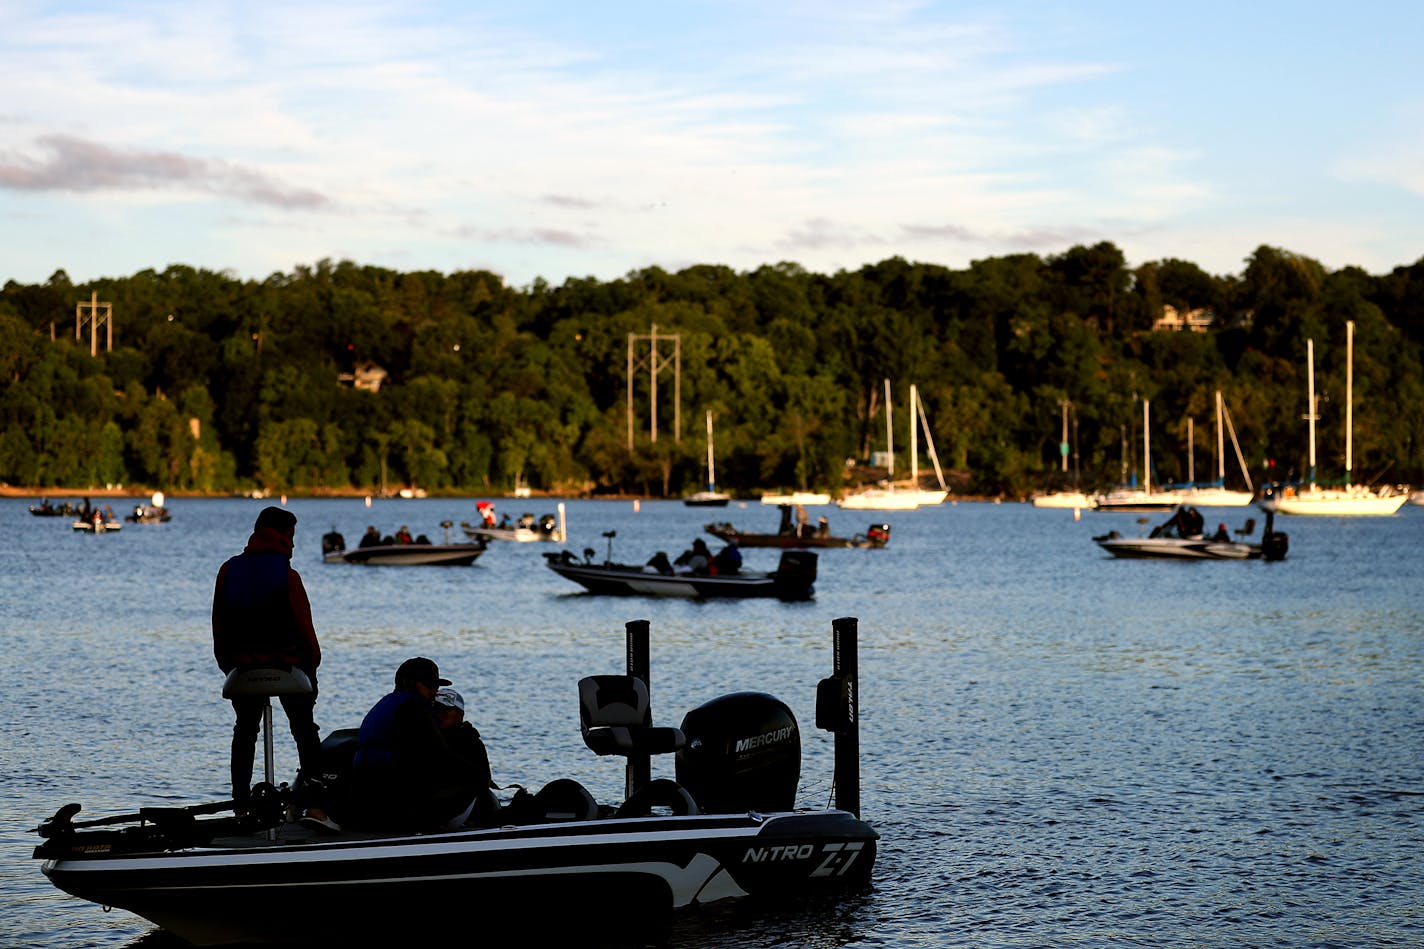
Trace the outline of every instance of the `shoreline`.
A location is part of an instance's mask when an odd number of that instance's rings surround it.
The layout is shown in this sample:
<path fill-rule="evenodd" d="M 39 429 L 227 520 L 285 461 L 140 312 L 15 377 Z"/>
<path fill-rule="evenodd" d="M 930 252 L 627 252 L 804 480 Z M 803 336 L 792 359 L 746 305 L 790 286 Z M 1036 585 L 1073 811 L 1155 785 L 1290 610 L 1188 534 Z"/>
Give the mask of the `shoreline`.
<path fill-rule="evenodd" d="M 36 488 L 0 485 L 0 497 L 27 498 L 36 501 L 46 497 L 53 502 L 78 501 L 84 498 L 129 498 L 147 500 L 155 493 L 152 489 L 123 486 L 81 489 L 52 487 Z M 182 491 L 163 491 L 167 499 L 241 499 L 281 501 L 285 500 L 326 498 L 345 499 L 418 500 L 391 495 L 381 498 L 372 492 L 353 489 L 297 490 L 284 495 L 256 497 L 249 493 Z M 684 500 L 680 497 L 660 497 L 644 495 L 583 495 L 533 494 L 527 497 L 519 497 L 506 493 L 459 493 L 431 493 L 423 500 L 486 498 L 514 501 L 561 500 L 673 502 Z M 967 495 L 953 495 L 942 503 L 949 506 L 960 502 L 989 503 L 1022 503 L 1028 498 L 1019 498 Z M 760 497 L 733 498 L 731 504 L 760 504 Z"/>

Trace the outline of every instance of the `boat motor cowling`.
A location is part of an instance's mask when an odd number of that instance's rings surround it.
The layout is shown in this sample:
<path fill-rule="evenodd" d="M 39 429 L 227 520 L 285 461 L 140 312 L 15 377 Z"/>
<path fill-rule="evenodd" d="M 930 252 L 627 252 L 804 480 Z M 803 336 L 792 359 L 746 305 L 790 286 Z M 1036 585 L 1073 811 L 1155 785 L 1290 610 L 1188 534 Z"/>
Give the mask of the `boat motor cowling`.
<path fill-rule="evenodd" d="M 789 706 L 767 693 L 739 692 L 718 697 L 688 712 L 680 725 L 687 744 L 676 753 L 676 781 L 688 790 L 703 813 L 737 813 L 793 810 L 800 774 L 801 752 L 798 725 Z"/>

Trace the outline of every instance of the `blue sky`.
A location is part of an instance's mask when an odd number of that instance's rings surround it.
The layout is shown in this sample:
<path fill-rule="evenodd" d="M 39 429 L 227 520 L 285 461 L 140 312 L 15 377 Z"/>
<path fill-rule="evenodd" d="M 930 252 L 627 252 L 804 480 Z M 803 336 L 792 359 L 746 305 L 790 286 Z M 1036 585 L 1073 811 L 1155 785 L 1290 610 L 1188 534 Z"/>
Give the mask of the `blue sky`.
<path fill-rule="evenodd" d="M 1169 258 L 1191 260 L 1215 275 L 1236 274 L 1262 243 L 1377 274 L 1424 258 L 1424 3 L 1191 3 L 675 2 L 650 3 L 484 2 L 37 2 L 0 0 L 0 281 L 42 282 L 61 267 L 77 282 L 182 264 L 258 279 L 326 258 L 407 270 L 493 270 L 515 287 L 582 277 L 612 280 L 639 268 L 721 264 L 742 271 L 787 260 L 824 274 L 897 256 L 959 268 L 979 259 L 1013 253 L 1057 254 L 1076 244 L 1113 241 L 1133 264 Z"/>

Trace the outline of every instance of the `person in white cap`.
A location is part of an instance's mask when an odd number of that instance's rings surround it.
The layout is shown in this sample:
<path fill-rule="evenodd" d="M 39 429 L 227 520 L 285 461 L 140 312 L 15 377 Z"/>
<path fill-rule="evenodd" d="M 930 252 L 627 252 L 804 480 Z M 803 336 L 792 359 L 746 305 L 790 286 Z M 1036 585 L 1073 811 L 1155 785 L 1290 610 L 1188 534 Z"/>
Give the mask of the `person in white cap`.
<path fill-rule="evenodd" d="M 465 720 L 465 703 L 461 693 L 447 686 L 439 688 L 433 699 L 433 713 L 441 734 L 452 751 L 468 762 L 473 771 L 475 786 L 479 788 L 498 788 L 492 780 L 487 751 L 478 731 L 471 723 Z M 486 813 L 486 805 L 498 806 L 491 795 L 481 793 L 476 796 L 476 807 L 471 816 L 476 821 Z"/>
<path fill-rule="evenodd" d="M 450 749 L 437 728 L 432 707 L 435 694 L 451 680 L 441 677 L 437 663 L 427 657 L 414 657 L 403 662 L 395 674 L 395 689 L 376 703 L 364 718 L 358 734 L 358 748 L 353 762 L 352 784 L 355 825 L 358 829 L 430 831 L 462 825 L 476 796 L 485 789 L 468 762 Z"/>

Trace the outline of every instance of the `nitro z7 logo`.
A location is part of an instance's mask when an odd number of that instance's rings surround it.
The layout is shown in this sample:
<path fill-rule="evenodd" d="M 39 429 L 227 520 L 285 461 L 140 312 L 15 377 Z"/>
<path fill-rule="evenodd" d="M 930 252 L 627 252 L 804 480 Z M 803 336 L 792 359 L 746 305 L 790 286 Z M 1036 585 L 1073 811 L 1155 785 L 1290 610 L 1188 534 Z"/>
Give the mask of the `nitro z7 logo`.
<path fill-rule="evenodd" d="M 817 867 L 810 873 L 810 877 L 834 877 L 847 873 L 864 847 L 863 842 L 829 843 L 819 848 L 813 844 L 785 845 L 748 848 L 743 859 L 744 863 L 758 864 L 819 859 Z"/>

